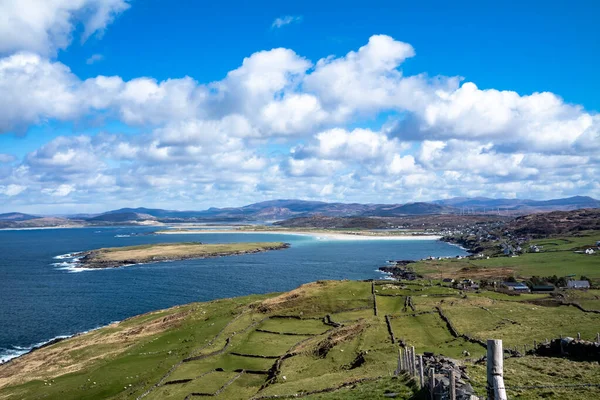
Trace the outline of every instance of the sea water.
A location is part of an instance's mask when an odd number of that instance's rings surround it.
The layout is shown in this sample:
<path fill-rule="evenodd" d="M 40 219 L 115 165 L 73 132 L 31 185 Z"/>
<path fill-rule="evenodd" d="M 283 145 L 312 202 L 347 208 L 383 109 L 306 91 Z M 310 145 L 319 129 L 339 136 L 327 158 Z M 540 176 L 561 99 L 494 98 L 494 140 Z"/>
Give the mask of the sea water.
<path fill-rule="evenodd" d="M 217 233 L 174 235 L 155 235 L 152 227 L 101 227 L 67 229 L 11 230 L 0 231 L 0 362 L 8 360 L 50 340 L 86 331 L 139 314 L 180 304 L 253 294 L 290 290 L 304 283 L 325 279 L 366 279 L 383 277 L 376 269 L 386 264 L 386 260 L 419 259 L 431 256 L 453 256 L 466 254 L 459 248 L 436 240 L 378 241 L 340 241 L 319 237 L 283 234 Z M 110 269 L 85 270 L 74 268 L 76 261 L 71 254 L 96 248 L 182 241 L 199 241 L 206 243 L 281 241 L 292 243 L 289 249 L 237 256 L 146 264 Z"/>

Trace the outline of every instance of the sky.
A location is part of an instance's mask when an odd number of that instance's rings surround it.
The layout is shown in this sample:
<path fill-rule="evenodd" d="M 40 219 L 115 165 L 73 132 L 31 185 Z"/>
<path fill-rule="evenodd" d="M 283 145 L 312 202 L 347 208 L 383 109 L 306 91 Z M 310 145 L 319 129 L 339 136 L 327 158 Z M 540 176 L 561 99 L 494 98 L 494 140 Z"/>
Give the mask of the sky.
<path fill-rule="evenodd" d="M 464 196 L 546 199 L 582 195 L 600 198 L 600 83 L 597 70 L 600 47 L 600 3 L 592 1 L 379 1 L 254 1 L 200 2 L 192 0 L 0 0 L 0 212 L 18 211 L 41 214 L 83 213 L 138 206 L 180 209 L 237 206 L 264 200 L 290 198 L 343 202 L 400 203 Z"/>

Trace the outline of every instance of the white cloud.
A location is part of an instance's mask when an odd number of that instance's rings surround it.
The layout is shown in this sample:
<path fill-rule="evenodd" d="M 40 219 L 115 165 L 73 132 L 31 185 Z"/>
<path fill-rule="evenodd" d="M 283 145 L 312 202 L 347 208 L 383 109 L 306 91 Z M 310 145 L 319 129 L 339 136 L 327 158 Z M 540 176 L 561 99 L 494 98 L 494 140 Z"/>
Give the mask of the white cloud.
<path fill-rule="evenodd" d="M 93 54 L 93 55 L 89 57 L 86 61 L 86 64 L 91 65 L 101 61 L 104 60 L 104 56 L 101 54 Z"/>
<path fill-rule="evenodd" d="M 27 191 L 13 194 L 9 202 L 45 202 L 48 194 L 56 201 L 97 202 L 176 203 L 193 208 L 213 204 L 216 197 L 232 205 L 264 198 L 285 197 L 332 199 L 350 201 L 396 202 L 464 195 L 547 197 L 578 194 L 600 196 L 597 178 L 600 168 L 600 117 L 551 93 L 518 94 L 510 91 L 482 90 L 455 77 L 404 76 L 401 63 L 415 54 L 411 45 L 377 34 L 359 49 L 340 57 L 327 57 L 313 63 L 289 49 L 279 48 L 253 53 L 220 81 L 201 83 L 189 77 L 159 81 L 147 76 L 126 81 L 118 76 L 99 76 L 81 81 L 66 65 L 24 51 L 0 60 L 0 132 L 12 132 L 55 120 L 84 122 L 90 119 L 135 125 L 140 132 L 134 135 L 106 134 L 57 137 L 26 156 L 20 165 L 8 156 L 0 167 L 0 185 L 3 194 L 11 184 L 27 187 Z"/>
<path fill-rule="evenodd" d="M 63 197 L 67 196 L 73 192 L 75 191 L 75 187 L 72 185 L 66 184 L 62 184 L 57 187 L 53 188 L 47 188 L 42 190 L 42 193 L 57 197 Z"/>
<path fill-rule="evenodd" d="M 102 35 L 107 26 L 112 23 L 115 17 L 129 8 L 129 0 L 3 0 L 0 4 L 0 53 L 8 54 L 21 51 L 28 51 L 47 56 L 54 56 L 57 51 L 66 49 L 73 39 L 72 35 L 77 25 L 82 24 L 84 29 L 80 40 L 84 42 L 94 34 Z"/>
<path fill-rule="evenodd" d="M 286 15 L 288 16 L 284 16 L 276 18 L 273 22 L 271 26 L 272 29 L 276 28 L 280 28 L 287 25 L 294 23 L 298 23 L 302 21 L 302 16 L 298 16 Z"/>
<path fill-rule="evenodd" d="M 0 133 L 12 130 L 24 130 L 30 125 L 34 125 L 49 119 L 58 119 L 62 120 L 73 119 L 79 114 L 80 101 L 75 91 L 79 82 L 78 78 L 72 74 L 68 67 L 60 63 L 51 63 L 32 53 L 20 53 L 0 60 L 0 93 L 4 94 L 0 98 Z"/>
<path fill-rule="evenodd" d="M 27 187 L 25 186 L 14 184 L 10 184 L 5 187 L 1 186 L 0 187 L 0 193 L 1 193 L 9 197 L 17 196 L 18 195 L 27 189 Z"/>

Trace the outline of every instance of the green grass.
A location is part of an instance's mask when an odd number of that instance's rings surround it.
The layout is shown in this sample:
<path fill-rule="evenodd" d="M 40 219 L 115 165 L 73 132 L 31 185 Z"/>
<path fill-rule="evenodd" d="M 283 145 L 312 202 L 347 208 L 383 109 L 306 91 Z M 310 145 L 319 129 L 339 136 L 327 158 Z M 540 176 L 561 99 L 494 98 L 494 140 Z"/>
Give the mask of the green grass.
<path fill-rule="evenodd" d="M 507 257 L 501 256 L 488 259 L 458 260 L 454 259 L 425 261 L 421 261 L 411 265 L 416 272 L 429 278 L 440 278 L 440 276 L 459 278 L 463 277 L 476 279 L 485 278 L 504 278 L 511 276 L 526 278 L 533 276 L 552 276 L 585 275 L 600 284 L 600 254 L 590 255 L 573 252 L 584 247 L 594 246 L 600 238 L 600 231 L 587 231 L 577 236 L 561 237 L 539 240 L 533 240 L 522 247 L 527 251 L 530 243 L 543 246 L 540 253 L 528 253 L 522 254 L 517 257 Z"/>
<path fill-rule="evenodd" d="M 600 384 L 600 368 L 597 363 L 573 361 L 566 359 L 554 358 L 550 359 L 541 357 L 529 356 L 525 357 L 504 359 L 504 378 L 507 389 L 507 395 L 509 399 L 525 399 L 529 400 L 554 399 L 585 400 L 600 398 L 600 387 L 556 388 L 537 388 L 518 389 L 513 387 L 583 384 L 587 383 Z M 470 365 L 468 372 L 474 382 L 474 386 L 480 393 L 484 392 L 486 377 L 486 365 Z"/>
<path fill-rule="evenodd" d="M 305 399 L 314 400 L 357 400 L 380 399 L 386 399 L 390 397 L 385 397 L 385 393 L 396 393 L 398 399 L 412 399 L 416 392 L 413 384 L 409 385 L 405 379 L 390 377 L 385 377 L 375 381 L 362 383 L 330 393 L 317 394 L 306 396 Z"/>
<path fill-rule="evenodd" d="M 284 360 L 274 383 L 258 394 L 263 395 L 289 395 L 331 388 L 362 378 L 378 378 L 333 392 L 308 396 L 313 399 L 364 398 L 383 398 L 385 391 L 399 392 L 402 399 L 416 394 L 403 380 L 390 378 L 397 364 L 397 346 L 391 343 L 384 316 L 391 315 L 395 336 L 416 348 L 417 352 L 430 352 L 464 360 L 479 385 L 482 369 L 468 361 L 486 353 L 482 346 L 452 336 L 446 324 L 434 309 L 439 305 L 459 332 L 484 340 L 490 338 L 503 339 L 505 347 L 521 346 L 561 335 L 575 336 L 579 331 L 585 339 L 593 339 L 600 328 L 600 315 L 584 312 L 572 306 L 545 307 L 533 302 L 550 296 L 536 295 L 510 296 L 494 292 L 469 293 L 465 295 L 453 289 L 416 282 L 399 289 L 377 285 L 378 293 L 397 291 L 409 292 L 418 311 L 431 313 L 413 316 L 403 311 L 404 297 L 377 296 L 379 315 L 375 317 L 372 307 L 371 283 L 342 281 L 312 283 L 290 293 L 247 297 L 192 304 L 147 314 L 47 347 L 6 365 L 0 366 L 0 399 L 134 399 L 158 382 L 171 367 L 190 355 L 207 355 L 224 348 L 227 338 L 231 343 L 223 352 L 198 360 L 182 363 L 170 374 L 166 382 L 192 378 L 191 382 L 158 386 L 147 399 L 181 399 L 193 392 L 213 393 L 234 376 L 238 370 L 268 371 L 276 360 L 238 356 L 231 352 L 278 357 L 293 348 L 299 353 Z M 526 357 L 507 361 L 506 376 L 514 386 L 530 377 L 534 382 L 575 381 L 600 382 L 596 365 L 563 360 Z M 266 375 L 243 374 L 219 395 L 219 399 L 247 399 L 255 395 L 265 382 Z M 600 300 L 600 290 L 563 292 L 567 300 L 594 307 Z M 540 398 L 551 394 L 571 399 L 565 391 L 512 392 L 511 398 Z M 323 324 L 321 320 L 327 314 L 346 326 L 338 329 Z M 364 355 L 365 363 L 355 368 L 351 367 L 358 354 Z M 578 398 L 596 398 L 598 393 L 590 389 Z M 276 319 L 276 315 L 298 315 L 305 319 Z M 299 334 L 300 336 L 259 332 L 255 329 Z M 28 363 L 39 365 L 41 360 L 43 367 L 24 372 Z M 556 380 L 558 370 L 554 364 L 569 369 Z M 218 368 L 224 371 L 202 375 Z M 368 308 L 352 311 L 357 305 Z M 317 350 L 327 348 L 326 356 Z"/>
<path fill-rule="evenodd" d="M 279 356 L 284 354 L 297 343 L 304 339 L 308 338 L 308 336 L 291 336 L 266 333 L 253 331 L 239 344 L 231 349 L 233 351 L 244 354 L 268 356 Z"/>
<path fill-rule="evenodd" d="M 273 319 L 269 319 L 263 322 L 259 327 L 260 329 L 270 331 L 277 332 L 303 334 L 321 334 L 331 328 L 324 324 L 321 320 L 307 319 L 302 320 L 294 319 L 287 319 L 275 318 Z"/>

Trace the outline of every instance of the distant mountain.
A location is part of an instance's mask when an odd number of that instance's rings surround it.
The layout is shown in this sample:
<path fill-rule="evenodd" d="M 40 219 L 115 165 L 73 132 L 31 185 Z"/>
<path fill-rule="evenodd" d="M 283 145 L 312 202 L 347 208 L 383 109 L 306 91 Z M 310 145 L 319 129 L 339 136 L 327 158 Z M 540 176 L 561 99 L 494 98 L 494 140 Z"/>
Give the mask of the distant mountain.
<path fill-rule="evenodd" d="M 134 212 L 110 212 L 92 218 L 88 218 L 87 221 L 93 223 L 103 222 L 112 223 L 127 222 L 150 221 L 155 221 L 157 218 L 152 215 Z"/>
<path fill-rule="evenodd" d="M 124 219 L 127 215 L 139 219 L 138 215 L 152 216 L 161 221 L 167 222 L 202 221 L 210 220 L 233 221 L 242 221 L 253 220 L 257 221 L 278 220 L 299 216 L 323 215 L 334 216 L 357 216 L 374 209 L 377 205 L 360 204 L 330 203 L 315 201 L 291 200 L 273 200 L 248 205 L 241 207 L 219 208 L 211 208 L 200 211 L 180 211 L 160 209 L 138 208 L 125 208 L 109 211 L 88 220 L 93 221 L 105 220 L 112 221 L 116 219 L 110 215 L 121 215 Z"/>
<path fill-rule="evenodd" d="M 448 214 L 457 213 L 457 208 L 437 204 L 422 202 L 417 202 L 415 203 L 410 203 L 402 205 L 380 206 L 366 213 L 366 215 L 374 216 L 389 217 L 393 216 L 416 215 L 441 214 Z"/>
<path fill-rule="evenodd" d="M 418 202 L 402 204 L 380 204 L 334 203 L 288 199 L 283 199 L 260 202 L 240 207 L 215 208 L 199 211 L 183 211 L 143 208 L 124 208 L 111 211 L 87 220 L 121 222 L 155 219 L 162 222 L 168 222 L 245 221 L 259 221 L 280 220 L 299 217 L 326 216 L 331 217 L 352 217 L 370 216 L 389 217 L 419 215 L 450 214 L 460 214 L 466 209 L 471 213 L 492 212 L 496 209 L 509 210 L 516 214 L 524 214 L 541 211 L 568 210 L 583 208 L 600 208 L 600 201 L 585 196 L 576 196 L 571 198 L 542 201 L 515 199 L 495 199 L 482 197 L 445 199 L 431 202 Z"/>
<path fill-rule="evenodd" d="M 600 201 L 586 196 L 576 196 L 568 198 L 540 201 L 524 199 L 496 199 L 484 197 L 465 198 L 459 197 L 428 202 L 417 202 L 402 204 L 329 203 L 320 201 L 310 201 L 290 199 L 282 199 L 259 202 L 240 207 L 214 208 L 197 211 L 190 210 L 184 211 L 140 207 L 136 208 L 124 208 L 108 211 L 99 215 L 78 214 L 69 216 L 71 223 L 108 224 L 147 223 L 162 222 L 167 223 L 190 222 L 217 222 L 278 221 L 293 218 L 307 218 L 315 216 L 334 217 L 395 217 L 464 214 L 495 214 L 499 210 L 501 215 L 513 216 L 552 211 L 567 211 L 586 208 L 600 208 Z M 21 213 L 0 214 L 0 227 L 11 226 L 20 221 L 36 221 L 39 217 Z"/>
<path fill-rule="evenodd" d="M 32 215 L 15 212 L 11 212 L 13 213 L 8 213 L 0 214 L 0 221 L 24 221 L 34 219 L 40 218 Z"/>
<path fill-rule="evenodd" d="M 470 198 L 454 198 L 434 201 L 433 203 L 463 209 L 472 210 L 477 212 L 486 211 L 492 211 L 493 209 L 512 210 L 519 211 L 523 213 L 546 211 L 566 211 L 585 208 L 600 208 L 600 201 L 587 196 L 576 196 L 572 197 L 542 201 L 525 199 L 495 199 L 482 197 Z"/>

